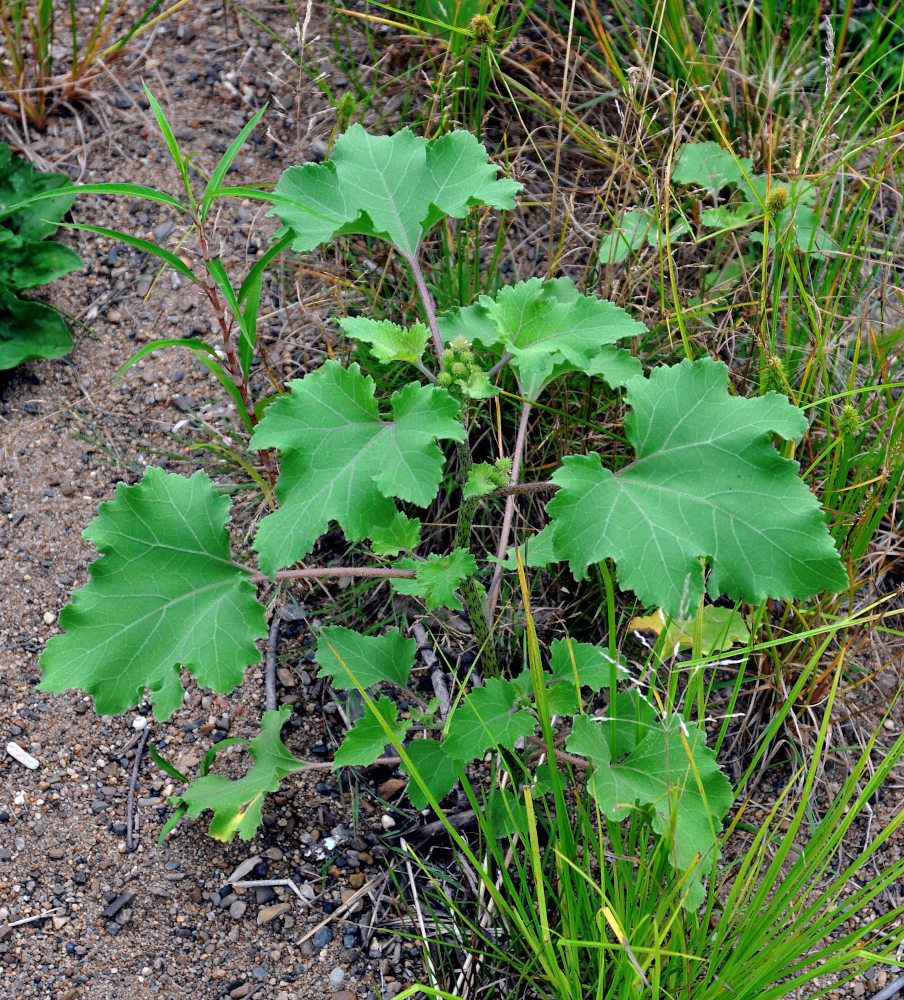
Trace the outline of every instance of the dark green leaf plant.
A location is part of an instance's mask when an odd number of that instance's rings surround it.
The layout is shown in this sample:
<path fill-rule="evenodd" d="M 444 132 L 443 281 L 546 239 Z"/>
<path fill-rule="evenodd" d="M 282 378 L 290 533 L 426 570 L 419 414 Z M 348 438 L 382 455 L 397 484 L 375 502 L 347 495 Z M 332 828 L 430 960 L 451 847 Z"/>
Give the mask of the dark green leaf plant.
<path fill-rule="evenodd" d="M 415 806 L 435 809 L 458 781 L 481 809 L 468 767 L 490 752 L 529 796 L 493 791 L 492 813 L 504 829 L 530 834 L 532 810 L 543 803 L 564 823 L 569 811 L 561 782 L 549 781 L 550 768 L 575 768 L 576 781 L 614 830 L 629 816 L 659 845 L 657 877 L 675 879 L 680 905 L 693 911 L 705 898 L 704 876 L 715 868 L 721 825 L 733 801 L 732 790 L 707 743 L 703 716 L 694 700 L 661 702 L 639 690 L 611 636 L 606 648 L 560 638 L 543 657 L 535 638 L 521 658 L 502 663 L 493 624 L 508 559 L 534 567 L 565 562 L 578 580 L 595 564 L 644 603 L 686 623 L 719 595 L 750 604 L 845 589 L 847 577 L 816 500 L 774 440 L 796 441 L 808 428 L 804 414 L 777 392 L 749 400 L 730 394 L 727 367 L 707 357 L 644 373 L 628 345 L 645 327 L 612 303 L 582 294 L 567 278 L 524 281 L 438 316 L 420 258 L 425 238 L 446 219 L 464 219 L 476 205 L 511 211 L 520 185 L 500 175 L 475 137 L 459 130 L 428 141 L 407 130 L 377 137 L 355 124 L 337 139 L 329 161 L 288 167 L 273 192 L 221 186 L 230 161 L 259 116 L 246 127 L 195 201 L 183 157 L 158 106 L 152 103 L 188 191 L 188 205 L 153 190 L 113 184 L 104 190 L 154 197 L 202 222 L 215 198 L 234 195 L 268 201 L 282 223 L 269 252 L 236 294 L 220 262 L 205 256 L 206 280 L 163 248 L 145 248 L 221 296 L 225 348 L 216 373 L 233 395 L 251 432 L 250 447 L 278 462 L 274 509 L 261 519 L 254 538 L 256 561 L 237 556 L 229 534 L 230 502 L 203 471 L 187 477 L 150 468 L 136 485 L 121 484 L 85 532 L 100 553 L 41 657 L 42 690 L 87 690 L 101 713 L 123 713 L 148 697 L 159 720 L 168 719 L 183 701 L 182 667 L 202 686 L 228 694 L 259 659 L 257 644 L 268 632 L 266 607 L 259 594 L 306 580 L 345 577 L 385 580 L 429 609 L 465 610 L 473 628 L 480 658 L 444 705 L 408 689 L 417 644 L 394 628 L 375 636 L 331 626 L 317 636 L 317 663 L 338 690 L 358 690 L 365 708 L 335 754 L 335 766 L 367 766 L 393 744 Z M 328 360 L 263 406 L 248 395 L 262 266 L 285 248 L 302 253 L 349 234 L 382 241 L 406 263 L 419 294 L 422 320 L 408 326 L 364 316 L 339 321 L 348 337 L 368 345 L 384 364 L 402 366 L 408 380 L 386 398 L 358 364 Z M 598 377 L 623 394 L 632 460 L 613 472 L 596 453 L 567 456 L 548 481 L 525 482 L 522 473 L 531 414 L 552 384 L 575 373 Z M 283 714 L 269 711 L 251 748 L 255 767 L 237 783 L 206 773 L 172 801 L 181 814 L 213 810 L 212 836 L 254 836 L 263 795 L 300 766 L 278 737 Z M 460 501 L 452 546 L 436 552 L 419 518 L 450 479 L 460 488 Z M 319 538 L 334 525 L 372 557 L 367 566 L 307 566 Z M 496 398 L 517 400 L 517 432 L 492 455 L 472 452 Z M 546 526 L 532 537 L 511 538 L 516 498 L 537 493 L 548 496 Z M 494 560 L 474 542 L 477 517 L 501 526 Z M 607 715 L 589 714 L 589 696 L 608 691 Z M 211 345 L 183 344 L 210 360 Z M 400 712 L 398 692 L 415 710 Z"/>
<path fill-rule="evenodd" d="M 50 239 L 75 199 L 69 179 L 65 174 L 38 171 L 26 160 L 14 154 L 8 145 L 0 143 L 0 370 L 11 369 L 27 360 L 60 357 L 72 348 L 72 338 L 66 323 L 58 311 L 43 303 L 22 297 L 20 293 L 48 283 L 84 265 L 76 251 Z M 13 209 L 22 201 L 42 194 L 46 196 L 40 201 Z"/>

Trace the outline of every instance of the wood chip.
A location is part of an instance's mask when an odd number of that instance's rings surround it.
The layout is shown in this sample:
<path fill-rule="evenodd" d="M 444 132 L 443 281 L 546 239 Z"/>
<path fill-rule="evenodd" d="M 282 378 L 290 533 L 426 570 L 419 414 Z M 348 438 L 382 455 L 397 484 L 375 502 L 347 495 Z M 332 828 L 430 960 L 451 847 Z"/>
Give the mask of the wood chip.
<path fill-rule="evenodd" d="M 28 769 L 38 769 L 40 762 L 15 742 L 11 741 L 6 744 L 6 749 L 7 753 Z"/>
<path fill-rule="evenodd" d="M 257 916 L 257 924 L 262 925 L 269 922 L 279 916 L 293 908 L 292 903 L 284 902 L 277 903 L 261 907 Z"/>
<path fill-rule="evenodd" d="M 233 885 L 237 882 L 241 881 L 261 862 L 262 858 L 258 854 L 248 858 L 237 866 L 231 874 L 225 879 L 225 883 Z"/>

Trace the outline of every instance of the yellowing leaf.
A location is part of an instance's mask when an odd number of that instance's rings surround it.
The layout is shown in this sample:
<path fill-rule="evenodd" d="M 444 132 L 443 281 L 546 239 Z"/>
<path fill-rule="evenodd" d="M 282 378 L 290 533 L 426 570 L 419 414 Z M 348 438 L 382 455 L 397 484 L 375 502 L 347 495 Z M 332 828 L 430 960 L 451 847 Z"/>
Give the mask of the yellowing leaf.
<path fill-rule="evenodd" d="M 715 652 L 721 652 L 737 644 L 747 644 L 751 637 L 742 615 L 735 610 L 706 604 L 702 610 L 701 648 L 700 653 L 707 656 Z M 658 639 L 665 629 L 665 651 L 673 655 L 680 650 L 693 648 L 697 624 L 695 619 L 669 619 L 661 608 L 649 615 L 635 617 L 628 624 L 629 631 L 652 632 Z"/>

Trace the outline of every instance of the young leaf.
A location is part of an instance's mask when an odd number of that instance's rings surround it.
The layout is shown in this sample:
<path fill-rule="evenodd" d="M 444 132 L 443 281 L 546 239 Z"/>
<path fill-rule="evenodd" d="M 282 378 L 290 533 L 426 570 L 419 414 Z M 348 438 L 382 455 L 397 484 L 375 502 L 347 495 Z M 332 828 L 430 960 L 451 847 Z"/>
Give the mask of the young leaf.
<path fill-rule="evenodd" d="M 462 493 L 464 500 L 485 495 L 505 484 L 501 482 L 499 469 L 493 464 L 486 462 L 474 463 L 469 471 Z"/>
<path fill-rule="evenodd" d="M 44 677 L 39 688 L 57 693 L 75 687 L 93 694 L 98 714 L 118 714 L 138 704 L 148 687 L 156 718 L 165 720 L 182 704 L 183 690 L 178 668 L 183 664 L 202 685 L 226 694 L 241 682 L 245 668 L 261 659 L 254 640 L 267 636 L 264 608 L 258 603 L 248 572 L 232 562 L 226 523 L 231 505 L 228 497 L 219 495 L 207 475 L 200 471 L 189 479 L 149 467 L 138 485 L 118 485 L 113 500 L 103 504 L 83 534 L 102 554 L 89 568 L 90 578 L 59 616 L 65 634 L 51 637 L 40 662 Z"/>
<path fill-rule="evenodd" d="M 584 578 L 589 564 L 611 557 L 618 563 L 620 585 L 676 617 L 697 606 L 704 589 L 702 558 L 711 566 L 706 588 L 711 598 L 722 595 L 755 604 L 766 598 L 792 599 L 846 587 L 847 578 L 814 496 L 797 474 L 798 464 L 779 455 L 772 443 L 772 434 L 795 440 L 806 430 L 806 417 L 783 396 L 773 393 L 757 398 L 732 397 L 727 393 L 728 375 L 725 365 L 707 358 L 653 371 L 649 379 L 636 378 L 629 384 L 627 398 L 633 409 L 626 421 L 626 433 L 635 450 L 635 461 L 615 474 L 603 468 L 598 454 L 567 457 L 552 479 L 562 488 L 547 505 L 556 557 L 568 560 L 577 579 Z"/>
<path fill-rule="evenodd" d="M 736 156 L 713 141 L 699 143 L 690 143 L 684 146 L 673 170 L 672 180 L 676 183 L 701 187 L 714 194 L 727 185 L 744 186 L 754 167 L 750 159 Z"/>
<path fill-rule="evenodd" d="M 374 526 L 370 531 L 371 547 L 374 553 L 381 556 L 394 557 L 401 551 L 413 551 L 418 545 L 420 538 L 421 522 L 417 519 L 412 519 L 398 511 L 392 519 L 388 522 Z"/>
<path fill-rule="evenodd" d="M 518 738 L 532 734 L 535 727 L 534 719 L 528 711 L 515 708 L 517 689 L 515 683 L 499 678 L 490 678 L 484 687 L 475 688 L 453 713 L 449 720 L 447 736 L 444 745 L 445 752 L 451 759 L 466 762 L 481 756 L 489 748 L 500 748 L 513 749 Z"/>
<path fill-rule="evenodd" d="M 607 819 L 618 821 L 628 816 L 634 807 L 651 811 L 653 831 L 670 840 L 675 867 L 682 874 L 695 865 L 688 879 L 687 908 L 696 909 L 703 897 L 701 879 L 718 848 L 716 836 L 733 799 L 730 783 L 719 769 L 714 754 L 706 745 L 704 732 L 695 725 L 686 725 L 679 715 L 673 715 L 666 725 L 652 729 L 620 763 L 613 763 L 607 736 L 607 723 L 591 721 L 587 716 L 577 716 L 567 744 L 568 751 L 587 758 L 594 767 L 587 785 Z"/>
<path fill-rule="evenodd" d="M 462 604 L 454 592 L 462 580 L 476 572 L 477 564 L 472 554 L 460 547 L 444 557 L 432 552 L 424 563 L 408 558 L 399 559 L 393 568 L 417 570 L 415 579 L 391 578 L 391 586 L 399 593 L 423 598 L 427 611 L 442 607 L 460 611 Z"/>
<path fill-rule="evenodd" d="M 413 766 L 429 789 L 435 800 L 439 802 L 450 792 L 458 779 L 455 762 L 448 756 L 443 747 L 438 741 L 430 739 L 416 739 L 411 742 L 406 749 Z M 413 807 L 419 810 L 427 808 L 429 804 L 426 795 L 416 780 L 412 776 L 406 789 L 406 793 Z M 404 763 L 399 767 L 403 772 L 412 774 Z"/>
<path fill-rule="evenodd" d="M 316 661 L 320 667 L 318 677 L 330 677 L 334 688 L 341 690 L 354 690 L 358 685 L 367 689 L 386 680 L 404 688 L 413 667 L 417 643 L 415 639 L 404 639 L 397 628 L 390 629 L 386 634 L 378 636 L 366 636 L 340 626 L 328 626 L 321 630 L 317 645 Z"/>
<path fill-rule="evenodd" d="M 430 332 L 425 324 L 417 322 L 406 328 L 388 320 L 375 320 L 363 317 L 346 317 L 339 320 L 339 324 L 348 337 L 370 344 L 374 355 L 380 362 L 404 361 L 414 365 L 420 362 L 430 338 Z"/>
<path fill-rule="evenodd" d="M 422 506 L 429 504 L 438 490 L 443 470 L 443 456 L 436 439 L 463 440 L 465 432 L 457 417 L 459 403 L 442 388 L 411 383 L 391 395 L 392 420 L 379 415 L 373 379 L 363 376 L 357 363 L 346 369 L 333 360 L 304 378 L 290 383 L 291 393 L 272 402 L 251 438 L 251 448 L 282 448 L 282 467 L 276 491 L 282 507 L 261 522 L 255 542 L 263 571 L 270 574 L 306 556 L 332 519 L 338 521 L 349 541 L 360 541 L 375 528 L 390 521 L 398 514 L 391 496 Z"/>
<path fill-rule="evenodd" d="M 392 700 L 382 695 L 377 701 L 365 705 L 364 714 L 346 735 L 344 740 L 334 755 L 334 766 L 367 766 L 381 756 L 387 744 L 391 742 L 385 727 L 389 728 L 399 742 L 403 741 L 411 722 L 407 720 L 398 721 L 398 708 Z"/>
<path fill-rule="evenodd" d="M 292 249 L 306 252 L 338 235 L 353 233 L 378 237 L 391 242 L 407 259 L 413 259 L 424 236 L 444 215 L 463 219 L 476 204 L 510 210 L 521 184 L 497 177 L 500 168 L 489 162 L 484 147 L 467 131 L 453 131 L 430 141 L 416 135 L 406 128 L 390 136 L 372 136 L 358 123 L 337 138 L 331 159 L 327 163 L 288 167 L 276 187 L 275 208 L 271 211 L 296 235 Z"/>
<path fill-rule="evenodd" d="M 196 818 L 207 808 L 214 814 L 209 827 L 209 836 L 224 842 L 231 842 L 237 833 L 242 840 L 249 840 L 254 836 L 262 821 L 262 807 L 266 794 L 277 790 L 283 777 L 305 767 L 305 762 L 294 757 L 285 746 L 280 737 L 281 728 L 291 713 L 291 706 L 285 705 L 280 710 L 266 712 L 262 718 L 262 732 L 248 743 L 248 749 L 254 759 L 254 764 L 242 778 L 233 781 L 218 774 L 208 774 L 196 780 L 178 796 L 171 798 L 170 803 L 176 807 L 185 809 L 189 817 Z"/>
<path fill-rule="evenodd" d="M 504 287 L 494 297 L 482 295 L 476 305 L 449 313 L 440 318 L 440 330 L 445 340 L 461 336 L 512 355 L 511 365 L 515 368 L 527 398 L 536 400 L 544 387 L 556 373 L 556 366 L 561 365 L 566 370 L 578 370 L 598 374 L 597 359 L 604 346 L 626 337 L 636 336 L 646 331 L 643 324 L 632 319 L 626 311 L 606 300 L 580 294 L 569 279 L 544 280 L 533 278 L 528 281 Z M 639 374 L 640 364 L 634 359 L 633 374 Z"/>

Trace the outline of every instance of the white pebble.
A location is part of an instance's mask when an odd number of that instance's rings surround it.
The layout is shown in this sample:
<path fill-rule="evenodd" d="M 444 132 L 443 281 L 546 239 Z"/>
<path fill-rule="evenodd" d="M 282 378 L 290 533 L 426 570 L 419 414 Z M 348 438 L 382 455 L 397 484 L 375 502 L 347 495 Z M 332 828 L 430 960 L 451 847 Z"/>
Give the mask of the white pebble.
<path fill-rule="evenodd" d="M 54 624 L 56 620 L 56 615 L 53 613 L 48 611 L 43 614 L 43 620 L 46 625 L 50 625 Z"/>
<path fill-rule="evenodd" d="M 334 967 L 329 974 L 329 982 L 332 989 L 336 990 L 346 980 L 346 971 L 340 967 Z"/>
<path fill-rule="evenodd" d="M 11 741 L 6 744 L 7 753 L 28 769 L 35 769 L 39 767 L 39 761 L 16 743 Z"/>
<path fill-rule="evenodd" d="M 393 817 L 387 814 L 381 815 L 381 824 L 385 830 L 390 830 L 394 828 L 396 824 L 396 822 Z"/>
<path fill-rule="evenodd" d="M 148 720 L 145 716 L 138 715 L 133 719 L 132 724 L 132 728 L 137 731 L 141 731 L 146 728 Z"/>

